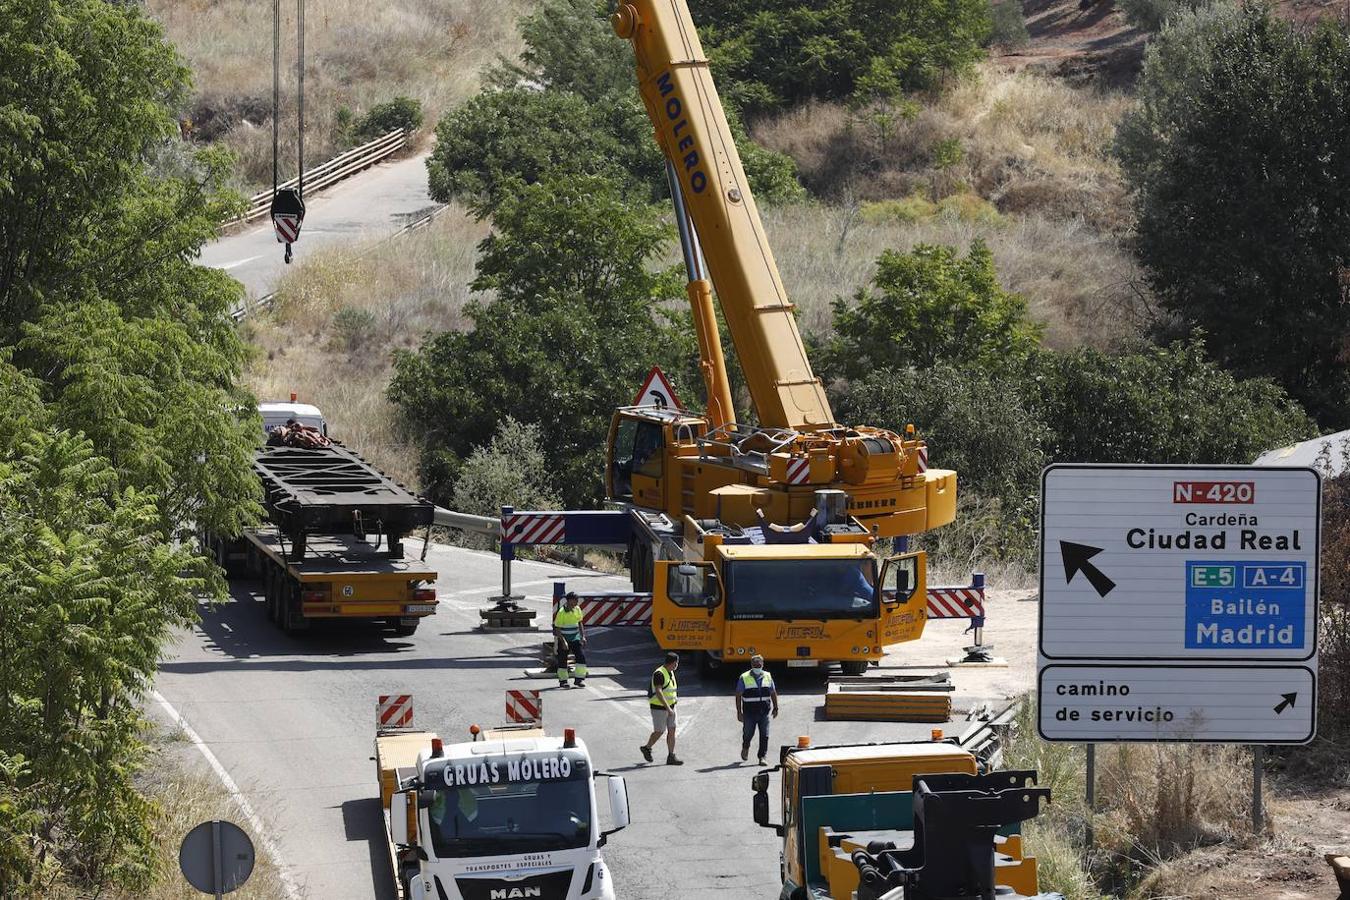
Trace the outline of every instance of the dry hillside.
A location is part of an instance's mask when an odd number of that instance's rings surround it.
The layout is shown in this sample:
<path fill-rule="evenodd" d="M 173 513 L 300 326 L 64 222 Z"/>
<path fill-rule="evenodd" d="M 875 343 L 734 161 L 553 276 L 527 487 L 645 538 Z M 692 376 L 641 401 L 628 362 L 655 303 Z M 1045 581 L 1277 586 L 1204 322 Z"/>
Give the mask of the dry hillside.
<path fill-rule="evenodd" d="M 529 0 L 457 0 L 451 4 L 426 0 L 387 0 L 374 4 L 350 0 L 306 0 L 306 158 L 313 164 L 330 157 L 344 144 L 343 109 L 356 118 L 373 105 L 403 94 L 421 101 L 429 122 L 476 92 L 480 72 L 499 55 L 514 56 L 520 49 L 515 22 Z M 272 6 L 235 0 L 147 0 L 146 9 L 159 21 L 194 72 L 196 93 L 186 114 L 186 126 L 195 139 L 222 142 L 239 153 L 242 184 L 248 187 L 271 181 Z M 283 2 L 283 148 L 287 177 L 295 171 L 295 4 Z"/>

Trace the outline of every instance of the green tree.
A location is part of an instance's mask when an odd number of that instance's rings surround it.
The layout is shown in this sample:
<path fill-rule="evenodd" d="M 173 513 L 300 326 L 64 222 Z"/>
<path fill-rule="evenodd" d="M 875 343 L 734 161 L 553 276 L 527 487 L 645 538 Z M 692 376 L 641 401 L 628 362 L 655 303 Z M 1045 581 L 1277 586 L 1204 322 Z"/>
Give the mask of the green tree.
<path fill-rule="evenodd" d="M 164 534 L 184 533 L 196 523 L 233 531 L 253 513 L 258 488 L 248 458 L 257 434 L 251 398 L 236 385 L 246 353 L 227 314 L 239 298 L 239 285 L 223 273 L 195 265 L 197 252 L 239 200 L 221 189 L 229 166 L 220 153 L 177 153 L 175 109 L 188 90 L 188 73 L 138 6 L 86 0 L 0 0 L 0 143 L 0 345 L 10 346 L 13 365 L 39 380 L 38 390 L 57 426 L 84 433 L 127 481 L 159 498 Z"/>
<path fill-rule="evenodd" d="M 436 200 L 463 199 L 475 203 L 480 213 L 490 213 L 498 205 L 509 183 L 516 179 L 528 184 L 549 176 L 606 175 L 640 197 L 654 201 L 667 195 L 664 162 L 652 135 L 652 126 L 636 90 L 635 64 L 630 46 L 612 33 L 604 7 L 589 0 L 548 0 L 520 22 L 525 46 L 518 64 L 502 64 L 488 73 L 485 90 L 443 119 L 437 130 L 437 145 L 428 161 L 430 191 Z M 727 117 L 751 187 L 762 202 L 783 202 L 804 196 L 791 158 L 757 145 L 731 108 Z"/>
<path fill-rule="evenodd" d="M 422 463 L 424 482 L 434 495 L 448 500 L 465 458 L 478 446 L 488 443 L 505 417 L 543 429 L 548 473 L 569 507 L 591 504 L 601 497 L 605 438 L 612 409 L 626 403 L 651 364 L 662 364 L 675 373 L 693 372 L 696 354 L 687 315 L 665 312 L 672 301 L 683 311 L 681 276 L 672 270 L 653 272 L 650 266 L 666 252 L 672 234 L 648 205 L 631 205 L 616 186 L 600 176 L 551 179 L 508 192 L 493 218 L 494 232 L 482 245 L 474 288 L 496 295 L 468 306 L 473 331 L 437 334 L 415 353 L 399 353 L 390 393 L 410 428 L 424 440 Z"/>
<path fill-rule="evenodd" d="M 935 467 L 958 471 L 962 488 L 1018 506 L 1035 499 L 1038 477 L 1046 462 L 1046 447 L 1052 443 L 1049 429 L 1026 391 L 1027 385 L 1020 371 L 995 370 L 981 365 L 942 361 L 928 368 L 899 368 L 878 370 L 849 385 L 849 390 L 840 396 L 837 411 L 845 421 L 863 422 L 900 432 L 913 423 L 928 444 L 931 464 Z"/>
<path fill-rule="evenodd" d="M 1121 124 L 1117 148 L 1137 198 L 1139 254 L 1153 289 L 1181 331 L 1203 329 L 1211 355 L 1241 376 L 1270 376 L 1327 426 L 1350 425 L 1350 368 L 1344 363 L 1350 340 L 1350 257 L 1350 38 L 1329 25 L 1308 33 L 1274 18 L 1266 8 L 1250 4 L 1237 11 L 1217 9 L 1181 16 L 1155 40 L 1146 57 L 1138 107 Z"/>
<path fill-rule="evenodd" d="M 1061 354 L 1046 354 L 1036 359 L 1026 378 L 1033 405 L 1052 433 L 1046 457 L 1061 462 L 1184 463 L 1249 463 L 1263 451 L 1311 436 L 1317 432 L 1305 412 L 1269 379 L 1241 379 L 1206 358 L 1205 345 L 1197 341 L 1161 347 L 1141 347 L 1129 353 L 1109 354 L 1087 349 Z"/>
<path fill-rule="evenodd" d="M 114 468 L 95 454 L 89 441 L 65 431 L 35 431 L 0 454 L 0 740 L 6 764 L 0 779 L 0 828 L 0 841 L 7 862 L 0 870 L 0 894 L 23 897 L 37 888 L 34 878 L 62 873 L 68 882 L 89 889 L 145 887 L 154 874 L 153 808 L 137 791 L 134 779 L 143 762 L 141 699 L 153 676 L 170 629 L 187 624 L 194 613 L 193 592 L 209 587 L 202 562 L 182 546 L 164 542 L 160 512 L 155 497 L 121 483 Z"/>
<path fill-rule="evenodd" d="M 944 74 L 965 69 L 978 59 L 991 30 L 989 0 L 829 0 L 820 4 L 792 0 L 692 0 L 691 11 L 723 93 L 749 116 L 780 110 L 811 100 L 866 100 L 880 89 L 887 92 L 933 87 Z"/>
<path fill-rule="evenodd" d="M 991 254 L 982 242 L 975 241 L 964 258 L 959 258 L 954 247 L 918 245 L 911 252 L 885 251 L 879 258 L 872 282 L 855 293 L 852 303 L 840 297 L 833 303 L 835 336 L 829 342 L 824 369 L 835 377 L 857 379 L 879 370 L 903 367 L 928 368 L 941 361 L 964 361 L 994 366 L 1023 359 L 1038 347 L 1041 327 L 1028 319 L 1025 299 L 1003 289 L 998 282 Z"/>

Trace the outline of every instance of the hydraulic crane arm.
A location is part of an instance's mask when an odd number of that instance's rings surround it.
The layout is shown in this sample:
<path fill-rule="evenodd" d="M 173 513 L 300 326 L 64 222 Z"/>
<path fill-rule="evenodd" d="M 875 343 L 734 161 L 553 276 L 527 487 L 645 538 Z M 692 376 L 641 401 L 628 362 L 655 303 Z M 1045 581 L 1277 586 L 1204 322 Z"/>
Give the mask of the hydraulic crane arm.
<path fill-rule="evenodd" d="M 678 180 L 688 218 L 701 242 L 708 270 L 748 384 L 761 427 L 810 430 L 834 426 L 834 420 L 823 386 L 813 372 L 777 267 L 685 0 L 635 0 L 621 4 L 612 19 L 615 32 L 634 45 L 639 88 L 659 143 Z M 703 367 L 725 368 L 724 359 L 709 359 L 702 339 Z M 701 312 L 691 290 L 696 319 Z"/>

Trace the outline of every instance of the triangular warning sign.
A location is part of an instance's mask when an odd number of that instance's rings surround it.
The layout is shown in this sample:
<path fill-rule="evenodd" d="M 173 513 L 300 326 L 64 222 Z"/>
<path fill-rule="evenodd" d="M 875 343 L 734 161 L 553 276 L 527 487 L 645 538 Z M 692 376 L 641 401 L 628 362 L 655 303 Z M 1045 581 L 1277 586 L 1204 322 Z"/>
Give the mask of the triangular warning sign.
<path fill-rule="evenodd" d="M 649 372 L 642 386 L 634 400 L 633 406 L 646 406 L 667 408 L 684 409 L 669 380 L 658 366 L 653 366 Z"/>

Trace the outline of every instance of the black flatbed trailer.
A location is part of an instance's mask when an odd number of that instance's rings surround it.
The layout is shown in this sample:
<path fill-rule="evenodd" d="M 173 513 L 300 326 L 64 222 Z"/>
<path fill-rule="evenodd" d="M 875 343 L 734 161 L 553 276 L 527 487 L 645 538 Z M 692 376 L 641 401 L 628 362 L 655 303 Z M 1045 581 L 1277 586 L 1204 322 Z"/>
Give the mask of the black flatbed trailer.
<path fill-rule="evenodd" d="M 307 536 L 348 534 L 364 541 L 367 534 L 383 535 L 386 547 L 385 555 L 392 560 L 403 558 L 403 537 L 415 529 L 430 527 L 434 516 L 434 506 L 367 462 L 358 454 L 337 442 L 328 447 L 313 449 L 284 446 L 266 447 L 256 452 L 254 466 L 264 490 L 264 507 L 268 519 L 290 544 L 286 555 L 297 562 L 305 558 Z"/>

